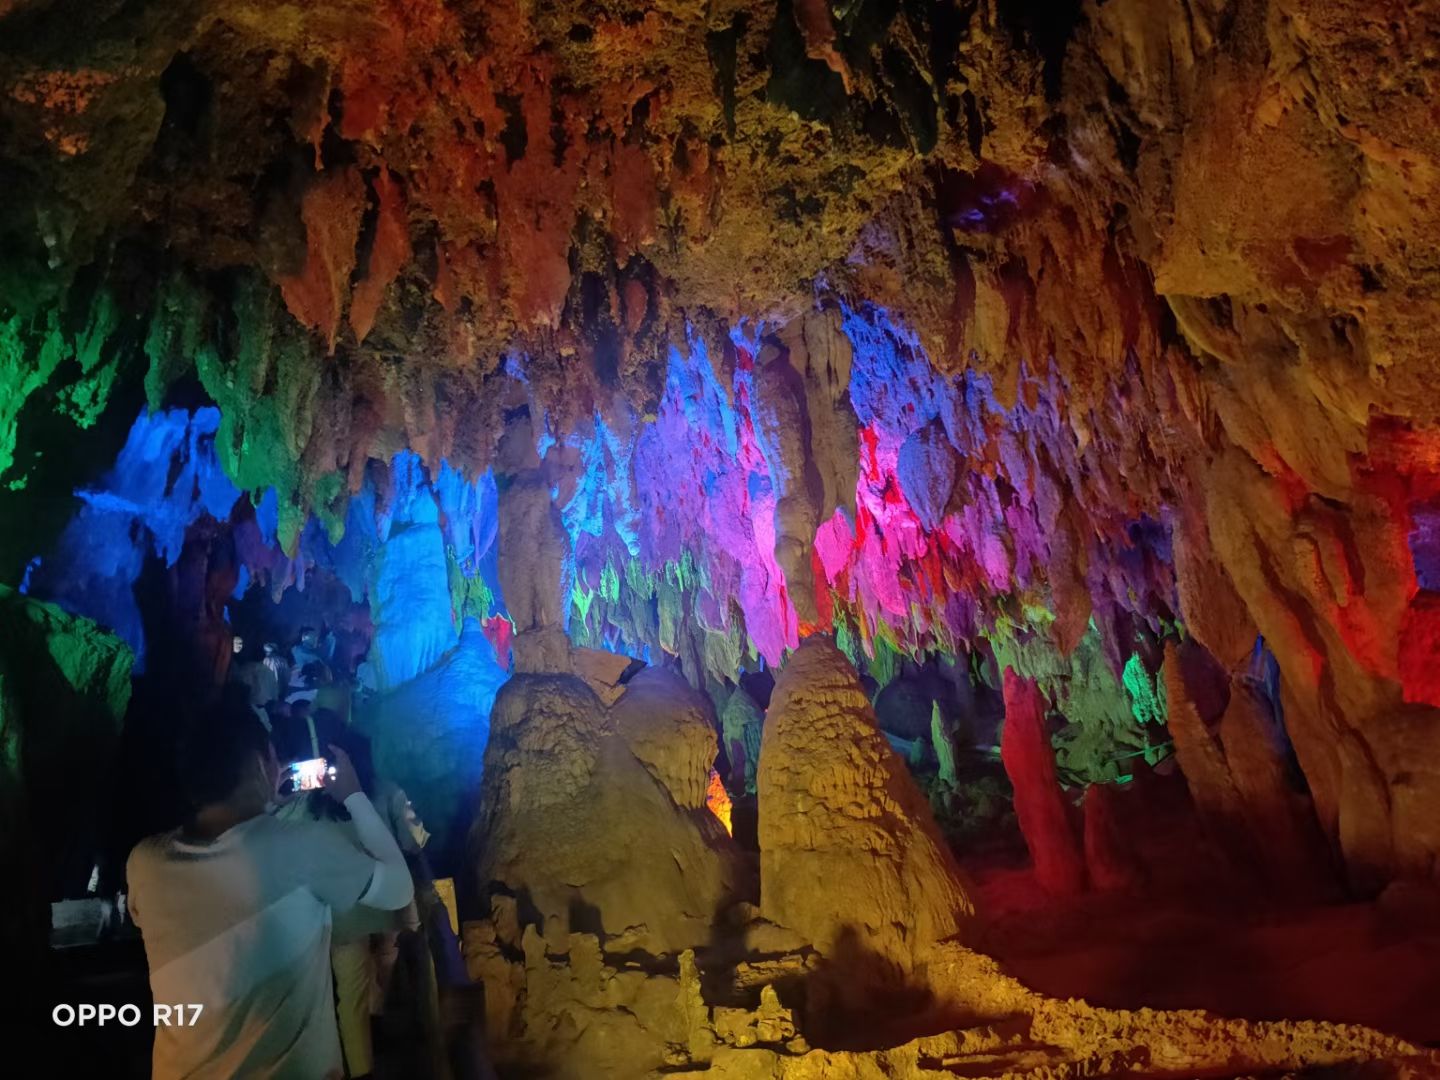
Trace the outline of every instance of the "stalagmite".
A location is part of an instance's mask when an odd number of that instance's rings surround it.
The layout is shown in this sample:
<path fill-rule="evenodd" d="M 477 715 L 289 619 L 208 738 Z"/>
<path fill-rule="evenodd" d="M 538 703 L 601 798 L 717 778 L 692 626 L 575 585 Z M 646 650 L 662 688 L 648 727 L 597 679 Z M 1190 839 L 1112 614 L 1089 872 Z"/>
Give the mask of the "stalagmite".
<path fill-rule="evenodd" d="M 954 859 L 936 829 L 927 803 L 877 727 L 874 716 L 849 662 L 829 641 L 813 637 L 791 656 L 778 680 L 765 724 L 758 778 L 761 862 L 761 910 L 764 916 L 801 934 L 827 956 L 848 948 L 872 956 L 904 973 L 921 963 L 934 945 L 962 934 L 974 911 Z"/>
<path fill-rule="evenodd" d="M 1330 855 L 1319 829 L 1309 797 L 1294 790 L 1286 775 L 1286 764 L 1277 748 L 1275 726 L 1268 716 L 1268 704 L 1249 681 L 1236 676 L 1231 682 L 1229 703 L 1217 729 L 1225 761 L 1243 806 L 1247 828 L 1260 855 L 1263 871 L 1275 891 L 1318 900 L 1333 893 L 1335 884 Z"/>
<path fill-rule="evenodd" d="M 1062 3 L 820 0 L 315 0 L 311 2 L 0 0 L 0 621 L 0 809 L 25 804 L 0 881 L 56 881 L 54 922 L 116 902 L 127 850 L 190 813 L 170 772 L 179 721 L 254 715 L 282 734 L 312 703 L 369 737 L 380 792 L 402 787 L 430 831 L 425 860 L 456 884 L 468 965 L 483 982 L 489 1049 L 503 1075 L 609 1080 L 708 1075 L 732 1080 L 1436 1073 L 1440 940 L 1421 918 L 1440 873 L 1440 130 L 1440 0 L 1069 0 Z M 92 1044 L 40 1019 L 73 1058 L 41 1056 L 56 1075 L 84 1072 Z M 110 920 L 116 956 L 139 979 L 138 920 Z M 992 911 L 994 960 L 973 953 L 973 906 Z M 57 1000 L 86 1000 L 66 979 L 90 967 L 56 951 Z M 30 889 L 31 953 L 44 953 L 43 897 Z M 447 1015 L 467 1016 L 469 988 L 443 985 Z M 1214 1013 L 1148 1011 L 1159 1001 L 1204 1005 Z"/>
<path fill-rule="evenodd" d="M 1073 894 L 1086 888 L 1085 865 L 1068 809 L 1060 790 L 1046 728 L 1046 702 L 1034 682 L 1007 668 L 1004 674 L 1005 721 L 1001 745 L 1004 764 L 1015 790 L 1016 813 L 1040 883 L 1046 888 L 1059 894 Z"/>
<path fill-rule="evenodd" d="M 705 942 L 715 913 L 738 891 L 740 877 L 727 836 L 703 804 L 715 742 L 707 727 L 701 739 L 693 691 L 664 677 L 646 680 L 636 700 L 621 698 L 612 717 L 589 688 L 573 675 L 519 675 L 510 679 L 495 701 L 485 762 L 486 780 L 473 834 L 478 860 L 474 878 L 481 897 L 519 896 L 552 952 L 564 952 L 569 933 L 599 933 L 604 941 L 624 937 L 635 947 L 659 954 Z M 665 858 L 639 858 L 640 853 L 665 852 Z M 637 757 L 629 739 L 648 760 Z"/>
<path fill-rule="evenodd" d="M 1195 704 L 1183 672 L 1179 654 L 1172 643 L 1166 646 L 1164 669 L 1167 701 L 1170 709 L 1169 728 L 1175 741 L 1176 755 L 1198 813 L 1213 841 L 1243 867 L 1254 870 L 1257 855 L 1250 842 L 1245 807 L 1225 759 L 1221 745 L 1211 733 Z"/>

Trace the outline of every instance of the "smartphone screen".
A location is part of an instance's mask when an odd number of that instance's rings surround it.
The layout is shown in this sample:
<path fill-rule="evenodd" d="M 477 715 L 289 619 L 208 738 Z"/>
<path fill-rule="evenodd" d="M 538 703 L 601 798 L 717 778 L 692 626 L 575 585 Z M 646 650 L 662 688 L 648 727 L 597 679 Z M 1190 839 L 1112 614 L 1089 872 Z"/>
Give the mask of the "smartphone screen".
<path fill-rule="evenodd" d="M 326 777 L 333 774 L 333 769 L 329 767 L 327 760 L 323 757 L 294 762 L 289 765 L 289 776 L 293 790 L 298 791 L 318 790 L 323 788 Z"/>

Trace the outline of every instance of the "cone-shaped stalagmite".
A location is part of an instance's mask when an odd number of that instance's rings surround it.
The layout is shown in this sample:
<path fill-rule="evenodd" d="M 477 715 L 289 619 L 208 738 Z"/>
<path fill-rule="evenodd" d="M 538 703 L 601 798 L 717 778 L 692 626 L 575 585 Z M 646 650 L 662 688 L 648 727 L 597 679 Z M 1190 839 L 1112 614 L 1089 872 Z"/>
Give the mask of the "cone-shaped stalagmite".
<path fill-rule="evenodd" d="M 974 911 L 954 860 L 934 824 L 928 804 L 878 728 L 874 714 L 849 661 L 828 639 L 810 638 L 791 656 L 778 680 L 765 724 L 758 778 L 761 861 L 761 909 L 765 917 L 797 931 L 828 956 L 844 943 L 906 971 L 922 962 L 929 946 L 959 934 Z"/>

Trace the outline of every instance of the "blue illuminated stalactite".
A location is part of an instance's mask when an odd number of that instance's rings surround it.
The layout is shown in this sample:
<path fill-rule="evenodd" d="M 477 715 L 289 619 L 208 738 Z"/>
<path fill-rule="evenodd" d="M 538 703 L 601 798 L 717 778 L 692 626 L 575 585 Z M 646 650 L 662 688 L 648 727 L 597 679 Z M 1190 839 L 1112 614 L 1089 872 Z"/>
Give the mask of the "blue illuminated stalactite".
<path fill-rule="evenodd" d="M 192 415 L 182 410 L 141 411 L 114 465 L 94 487 L 75 492 L 84 504 L 61 536 L 55 551 L 43 557 L 31 580 L 32 593 L 110 628 L 136 652 L 136 671 L 143 670 L 145 647 L 141 618 L 133 590 L 147 555 L 153 553 L 170 566 L 179 558 L 188 528 L 206 514 L 219 520 L 227 519 L 240 494 L 220 468 L 213 441 L 221 419 L 218 408 L 201 408 Z"/>

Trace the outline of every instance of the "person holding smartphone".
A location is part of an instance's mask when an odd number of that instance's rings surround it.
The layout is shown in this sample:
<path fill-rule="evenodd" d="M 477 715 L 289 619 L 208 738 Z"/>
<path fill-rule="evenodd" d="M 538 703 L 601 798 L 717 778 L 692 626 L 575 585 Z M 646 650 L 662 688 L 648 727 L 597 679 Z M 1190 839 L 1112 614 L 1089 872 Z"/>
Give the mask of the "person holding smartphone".
<path fill-rule="evenodd" d="M 385 911 L 403 910 L 413 899 L 413 884 L 404 856 L 362 789 L 348 754 L 333 745 L 324 791 L 346 809 L 353 824 L 350 836 L 316 822 L 271 815 L 282 769 L 266 731 L 251 711 L 228 706 L 182 739 L 179 772 L 195 812 L 183 827 L 141 841 L 127 863 L 129 913 L 144 940 L 154 1001 L 203 1006 L 194 1025 L 157 1027 L 152 1062 L 154 1079 L 264 1076 L 282 1080 L 337 1080 L 344 1075 L 332 995 L 330 954 L 332 913 L 358 904 Z"/>

